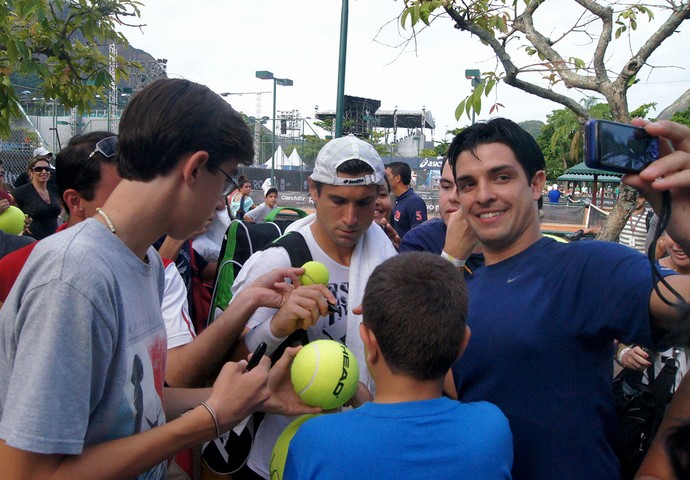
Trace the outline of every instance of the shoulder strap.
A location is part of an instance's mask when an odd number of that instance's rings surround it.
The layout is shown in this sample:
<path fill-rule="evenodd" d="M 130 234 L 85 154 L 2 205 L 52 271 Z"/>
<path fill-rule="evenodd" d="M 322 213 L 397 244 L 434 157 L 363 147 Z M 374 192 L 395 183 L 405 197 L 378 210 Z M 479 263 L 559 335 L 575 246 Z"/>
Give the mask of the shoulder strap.
<path fill-rule="evenodd" d="M 312 260 L 312 257 L 303 235 L 298 232 L 290 232 L 275 240 L 265 248 L 280 246 L 285 248 L 290 257 L 292 267 L 301 267 L 305 263 Z"/>

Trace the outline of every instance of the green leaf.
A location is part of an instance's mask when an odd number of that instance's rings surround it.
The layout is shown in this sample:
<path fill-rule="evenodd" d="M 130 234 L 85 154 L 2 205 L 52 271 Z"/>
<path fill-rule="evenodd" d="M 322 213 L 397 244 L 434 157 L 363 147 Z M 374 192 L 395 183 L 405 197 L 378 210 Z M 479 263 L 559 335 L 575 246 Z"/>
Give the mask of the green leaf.
<path fill-rule="evenodd" d="M 496 81 L 494 78 L 492 78 L 485 82 L 485 95 L 488 96 L 495 85 Z"/>
<path fill-rule="evenodd" d="M 455 117 L 456 121 L 459 121 L 461 117 L 465 110 L 466 99 L 461 101 L 458 105 L 455 110 Z"/>

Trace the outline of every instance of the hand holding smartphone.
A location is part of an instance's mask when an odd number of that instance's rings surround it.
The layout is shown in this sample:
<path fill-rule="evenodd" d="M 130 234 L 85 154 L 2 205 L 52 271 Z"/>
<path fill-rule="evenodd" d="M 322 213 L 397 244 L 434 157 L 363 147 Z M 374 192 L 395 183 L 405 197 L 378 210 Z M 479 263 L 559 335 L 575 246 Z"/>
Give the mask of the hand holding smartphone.
<path fill-rule="evenodd" d="M 626 124 L 604 120 L 590 120 L 585 125 L 585 164 L 590 168 L 622 173 L 638 173 L 659 157 L 659 147 L 658 138 L 648 135 L 644 128 Z"/>

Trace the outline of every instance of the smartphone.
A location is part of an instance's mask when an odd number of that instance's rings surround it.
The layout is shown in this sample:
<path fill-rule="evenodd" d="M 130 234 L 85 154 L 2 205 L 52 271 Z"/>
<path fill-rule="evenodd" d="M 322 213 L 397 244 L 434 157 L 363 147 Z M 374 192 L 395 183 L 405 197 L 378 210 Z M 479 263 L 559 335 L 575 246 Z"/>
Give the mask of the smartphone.
<path fill-rule="evenodd" d="M 267 349 L 267 345 L 265 342 L 261 342 L 257 347 L 253 353 L 252 356 L 248 362 L 245 372 L 247 372 L 251 370 L 257 366 L 264 355 Z"/>
<path fill-rule="evenodd" d="M 659 154 L 659 147 L 658 138 L 648 135 L 642 127 L 604 120 L 590 120 L 585 125 L 585 164 L 590 168 L 622 173 L 636 173 L 641 171 L 658 158 Z"/>

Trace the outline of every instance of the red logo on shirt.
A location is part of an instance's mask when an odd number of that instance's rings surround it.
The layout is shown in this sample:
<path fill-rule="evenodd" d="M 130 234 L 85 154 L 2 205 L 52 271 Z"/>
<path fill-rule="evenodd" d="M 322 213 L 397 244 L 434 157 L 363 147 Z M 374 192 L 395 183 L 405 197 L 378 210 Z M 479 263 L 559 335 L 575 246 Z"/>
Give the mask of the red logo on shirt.
<path fill-rule="evenodd" d="M 415 216 L 416 220 L 418 221 L 422 221 L 422 215 L 421 211 L 416 211 Z"/>

